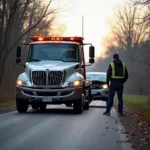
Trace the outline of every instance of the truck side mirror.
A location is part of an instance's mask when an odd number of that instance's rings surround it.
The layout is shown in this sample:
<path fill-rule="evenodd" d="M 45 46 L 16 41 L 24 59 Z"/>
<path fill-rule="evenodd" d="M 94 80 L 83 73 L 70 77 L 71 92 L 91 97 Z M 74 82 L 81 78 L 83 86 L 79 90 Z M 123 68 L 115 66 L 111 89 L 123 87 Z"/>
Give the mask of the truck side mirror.
<path fill-rule="evenodd" d="M 89 55 L 90 59 L 89 57 L 89 63 L 91 63 L 91 64 L 95 62 L 94 58 L 95 56 L 95 51 L 94 46 L 90 46 L 89 49 Z"/>
<path fill-rule="evenodd" d="M 20 63 L 21 61 L 21 59 L 20 58 L 16 58 L 16 64 Z"/>
<path fill-rule="evenodd" d="M 17 50 L 16 55 L 17 59 L 19 57 L 21 57 L 21 46 L 17 46 Z"/>
<path fill-rule="evenodd" d="M 95 59 L 94 58 L 90 58 L 89 61 L 90 65 L 91 64 L 95 62 Z"/>
<path fill-rule="evenodd" d="M 94 54 L 95 50 L 94 46 L 90 46 L 89 49 L 89 56 L 90 58 L 94 58 L 95 56 L 95 52 Z"/>

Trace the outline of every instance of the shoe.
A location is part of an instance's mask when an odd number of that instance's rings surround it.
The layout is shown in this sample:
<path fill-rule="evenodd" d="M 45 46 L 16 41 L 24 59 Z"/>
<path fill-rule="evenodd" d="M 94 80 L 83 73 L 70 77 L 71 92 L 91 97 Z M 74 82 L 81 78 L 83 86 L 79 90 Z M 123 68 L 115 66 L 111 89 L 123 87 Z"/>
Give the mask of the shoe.
<path fill-rule="evenodd" d="M 105 115 L 110 116 L 110 112 L 107 112 L 107 111 L 102 114 Z"/>
<path fill-rule="evenodd" d="M 124 116 L 123 113 L 119 113 L 119 116 Z"/>

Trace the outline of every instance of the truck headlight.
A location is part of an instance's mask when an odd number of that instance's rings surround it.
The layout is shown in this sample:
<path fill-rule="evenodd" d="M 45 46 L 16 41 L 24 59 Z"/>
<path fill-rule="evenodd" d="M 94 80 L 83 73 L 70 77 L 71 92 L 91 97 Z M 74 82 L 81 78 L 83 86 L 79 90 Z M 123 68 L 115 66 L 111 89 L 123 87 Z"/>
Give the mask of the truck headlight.
<path fill-rule="evenodd" d="M 28 84 L 26 82 L 21 80 L 17 80 L 16 85 L 19 86 L 26 86 Z"/>
<path fill-rule="evenodd" d="M 108 88 L 107 84 L 103 84 L 105 85 L 101 85 L 103 86 L 101 87 L 105 89 Z"/>
<path fill-rule="evenodd" d="M 83 85 L 81 84 L 83 83 L 79 80 L 77 80 L 72 82 L 68 82 L 64 85 L 67 86 L 75 87 Z"/>

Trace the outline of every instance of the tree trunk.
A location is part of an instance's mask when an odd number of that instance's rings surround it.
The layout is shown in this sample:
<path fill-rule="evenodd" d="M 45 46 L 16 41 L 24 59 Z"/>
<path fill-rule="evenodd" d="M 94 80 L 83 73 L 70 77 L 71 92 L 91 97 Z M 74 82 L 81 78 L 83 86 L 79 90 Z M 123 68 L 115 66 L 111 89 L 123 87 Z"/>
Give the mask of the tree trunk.
<path fill-rule="evenodd" d="M 5 66 L 6 58 L 2 56 L 0 56 L 0 86 L 1 86 L 4 73 L 5 69 Z"/>

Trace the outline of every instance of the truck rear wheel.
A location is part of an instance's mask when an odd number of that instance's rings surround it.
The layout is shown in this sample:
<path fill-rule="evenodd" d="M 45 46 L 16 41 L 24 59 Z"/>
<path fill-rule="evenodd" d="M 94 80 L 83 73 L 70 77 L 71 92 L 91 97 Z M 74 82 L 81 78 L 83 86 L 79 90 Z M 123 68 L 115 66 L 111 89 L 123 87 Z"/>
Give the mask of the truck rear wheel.
<path fill-rule="evenodd" d="M 23 113 L 27 112 L 28 108 L 28 102 L 25 100 L 18 98 L 16 98 L 16 106 L 17 110 L 19 113 Z"/>
<path fill-rule="evenodd" d="M 91 88 L 89 86 L 88 93 L 88 98 L 90 104 L 92 101 Z"/>
<path fill-rule="evenodd" d="M 92 100 L 91 93 L 91 88 L 89 86 L 88 91 L 88 96 L 86 97 L 86 101 L 84 106 L 84 110 L 89 110 L 89 104 L 90 104 Z"/>
<path fill-rule="evenodd" d="M 83 111 L 83 103 L 82 98 L 77 100 L 76 100 L 73 105 L 73 107 L 74 113 L 79 114 L 81 114 Z"/>
<path fill-rule="evenodd" d="M 84 110 L 89 110 L 89 101 L 86 101 L 84 106 Z"/>

